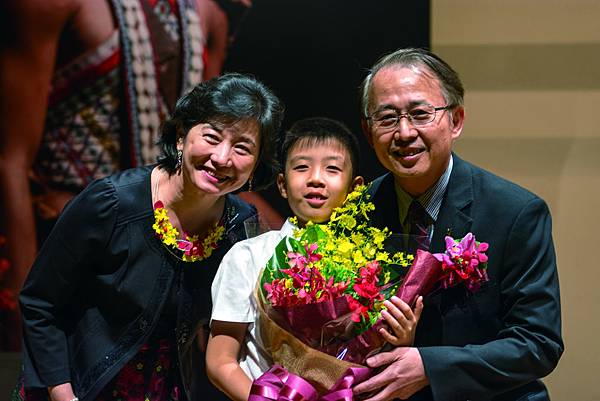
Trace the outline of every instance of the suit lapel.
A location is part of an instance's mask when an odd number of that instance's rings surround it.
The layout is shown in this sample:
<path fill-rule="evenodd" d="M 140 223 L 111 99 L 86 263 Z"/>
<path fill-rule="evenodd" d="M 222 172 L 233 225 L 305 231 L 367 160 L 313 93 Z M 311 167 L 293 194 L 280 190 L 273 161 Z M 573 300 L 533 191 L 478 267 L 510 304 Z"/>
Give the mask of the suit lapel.
<path fill-rule="evenodd" d="M 468 233 L 471 227 L 472 221 L 470 214 L 470 206 L 473 200 L 473 193 L 472 176 L 468 164 L 453 154 L 453 167 L 451 175 L 435 226 L 430 251 L 433 253 L 443 252 L 445 248 L 444 236 L 449 235 L 455 238 L 461 238 Z"/>
<path fill-rule="evenodd" d="M 369 193 L 374 194 L 371 200 L 376 207 L 376 208 L 372 216 L 372 225 L 380 228 L 385 227 L 389 228 L 394 233 L 402 233 L 402 228 L 398 214 L 398 209 L 397 200 L 394 183 L 394 177 L 390 172 L 373 181 Z"/>

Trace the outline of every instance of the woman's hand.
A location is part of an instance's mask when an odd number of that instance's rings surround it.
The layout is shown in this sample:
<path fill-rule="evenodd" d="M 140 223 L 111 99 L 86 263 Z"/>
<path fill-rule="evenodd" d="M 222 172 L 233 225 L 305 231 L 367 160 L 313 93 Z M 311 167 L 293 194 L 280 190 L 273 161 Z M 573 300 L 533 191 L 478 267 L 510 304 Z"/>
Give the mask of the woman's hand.
<path fill-rule="evenodd" d="M 390 327 L 393 334 L 385 328 L 382 328 L 378 331 L 385 340 L 395 346 L 411 346 L 413 343 L 417 325 L 423 309 L 423 296 L 418 297 L 414 311 L 407 304 L 394 295 L 390 300 L 384 301 L 384 305 L 387 309 L 382 311 L 382 316 Z"/>
<path fill-rule="evenodd" d="M 52 401 L 71 401 L 77 398 L 74 393 L 70 381 L 56 386 L 48 387 L 49 396 Z"/>

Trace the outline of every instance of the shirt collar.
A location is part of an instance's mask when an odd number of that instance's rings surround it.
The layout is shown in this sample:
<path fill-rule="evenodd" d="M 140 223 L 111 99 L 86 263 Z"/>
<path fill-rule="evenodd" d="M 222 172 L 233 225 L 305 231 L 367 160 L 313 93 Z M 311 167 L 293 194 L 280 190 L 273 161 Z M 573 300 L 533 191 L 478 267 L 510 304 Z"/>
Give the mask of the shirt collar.
<path fill-rule="evenodd" d="M 298 227 L 292 223 L 291 224 L 290 218 L 287 218 L 280 230 L 281 234 L 284 236 L 288 236 L 292 237 L 294 232 L 294 231 L 298 229 Z"/>
<path fill-rule="evenodd" d="M 404 222 L 411 202 L 416 199 L 423 207 L 434 222 L 437 220 L 444 194 L 447 188 L 453 166 L 453 158 L 451 154 L 448 166 L 440 178 L 425 192 L 416 198 L 414 198 L 400 187 L 394 179 L 394 182 L 397 199 L 400 222 Z"/>

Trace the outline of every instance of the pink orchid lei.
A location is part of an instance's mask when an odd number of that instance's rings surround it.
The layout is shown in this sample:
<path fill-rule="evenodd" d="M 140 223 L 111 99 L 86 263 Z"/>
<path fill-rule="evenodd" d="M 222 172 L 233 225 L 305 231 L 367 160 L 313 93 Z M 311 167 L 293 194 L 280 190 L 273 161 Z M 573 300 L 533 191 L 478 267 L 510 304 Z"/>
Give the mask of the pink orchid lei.
<path fill-rule="evenodd" d="M 488 281 L 487 268 L 488 257 L 485 253 L 489 247 L 488 243 L 476 241 L 475 236 L 471 233 L 469 233 L 459 241 L 449 236 L 445 236 L 446 248 L 446 252 L 432 255 L 442 263 L 442 269 L 444 273 L 441 279 L 441 283 L 443 288 L 451 287 L 463 282 L 471 292 L 476 292 L 480 287 L 482 282 Z"/>

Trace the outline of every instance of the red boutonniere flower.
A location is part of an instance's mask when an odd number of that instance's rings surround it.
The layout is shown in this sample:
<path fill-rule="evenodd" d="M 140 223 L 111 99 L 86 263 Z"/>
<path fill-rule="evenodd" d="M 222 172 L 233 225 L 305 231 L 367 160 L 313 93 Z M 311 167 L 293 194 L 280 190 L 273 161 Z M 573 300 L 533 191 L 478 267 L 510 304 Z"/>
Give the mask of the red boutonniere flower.
<path fill-rule="evenodd" d="M 443 288 L 447 288 L 464 282 L 467 288 L 472 292 L 477 291 L 480 287 L 482 282 L 488 281 L 487 268 L 488 257 L 485 253 L 489 247 L 488 243 L 476 241 L 475 237 L 472 233 L 468 233 L 463 239 L 457 240 L 449 236 L 445 236 L 446 248 L 445 253 L 440 253 L 432 255 L 442 263 L 442 268 L 443 274 L 441 281 Z"/>

